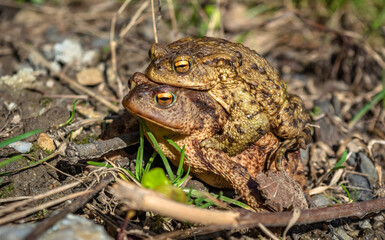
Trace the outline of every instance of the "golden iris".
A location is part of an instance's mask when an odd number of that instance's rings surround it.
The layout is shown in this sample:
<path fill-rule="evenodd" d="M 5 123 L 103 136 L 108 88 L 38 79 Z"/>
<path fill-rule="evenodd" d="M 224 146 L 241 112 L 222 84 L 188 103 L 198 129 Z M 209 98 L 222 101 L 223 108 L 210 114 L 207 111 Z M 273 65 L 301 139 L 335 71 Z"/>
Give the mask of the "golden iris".
<path fill-rule="evenodd" d="M 191 57 L 187 55 L 182 55 L 184 56 L 179 56 L 174 59 L 174 68 L 177 73 L 185 73 L 190 70 L 191 66 Z"/>
<path fill-rule="evenodd" d="M 158 105 L 166 107 L 171 106 L 175 101 L 175 95 L 173 93 L 169 92 L 162 92 L 164 93 L 159 93 L 155 95 L 155 100 Z"/>

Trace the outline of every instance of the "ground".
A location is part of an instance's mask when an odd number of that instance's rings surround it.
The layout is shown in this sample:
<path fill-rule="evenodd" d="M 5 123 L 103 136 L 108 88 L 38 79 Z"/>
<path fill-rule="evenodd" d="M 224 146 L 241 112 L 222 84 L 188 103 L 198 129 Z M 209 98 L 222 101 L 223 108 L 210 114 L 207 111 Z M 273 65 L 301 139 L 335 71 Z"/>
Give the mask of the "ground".
<path fill-rule="evenodd" d="M 35 201 L 16 211 L 38 207 L 50 200 L 67 196 L 93 186 L 96 166 L 82 162 L 70 163 L 65 155 L 57 155 L 61 144 L 71 142 L 78 144 L 91 143 L 137 130 L 136 120 L 124 113 L 121 100 L 128 92 L 127 81 L 133 73 L 144 71 L 149 62 L 148 51 L 156 36 L 161 43 L 168 43 L 183 37 L 209 35 L 243 43 L 267 58 L 279 71 L 288 84 L 288 91 L 301 96 L 312 115 L 315 131 L 312 144 L 302 154 L 312 201 L 316 206 L 384 198 L 385 136 L 385 31 L 384 22 L 385 10 L 380 1 L 260 1 L 256 4 L 252 1 L 154 1 L 154 9 L 157 31 L 154 35 L 151 1 L 133 1 L 120 11 L 123 1 L 92 0 L 52 1 L 9 1 L 0 2 L 0 141 L 38 129 L 49 136 L 45 141 L 42 135 L 36 134 L 24 140 L 33 144 L 30 152 L 22 155 L 18 161 L 1 165 L 0 193 L 2 206 L 10 206 L 12 201 L 45 193 L 79 179 L 83 184 Z M 362 219 L 348 218 L 292 228 L 286 237 L 292 239 L 385 239 L 384 222 L 384 210 Z M 92 205 L 81 206 L 75 213 L 87 217 L 104 226 L 114 237 L 126 213 L 117 202 L 111 200 L 111 192 L 103 191 L 89 201 Z M 126 227 L 129 238 L 138 238 L 191 228 L 189 224 L 139 211 L 131 219 Z M 63 200 L 60 205 L 44 208 L 11 220 L 4 220 L 4 213 L 0 211 L 0 223 L 24 223 L 46 218 L 53 210 L 65 208 L 69 203 Z M 233 239 L 257 238 L 265 235 L 257 228 L 222 231 L 205 235 L 200 238 Z M 103 158 L 130 169 L 135 168 L 136 145 Z M 0 148 L 1 163 L 20 154 L 13 148 L 8 146 Z M 71 125 L 62 126 L 70 117 L 75 99 L 79 99 Z M 347 153 L 346 162 L 339 169 L 338 162 Z M 152 150 L 146 144 L 147 155 L 151 156 Z M 197 182 L 194 187 L 208 188 Z M 225 191 L 230 197 L 234 192 Z M 37 166 L 20 169 L 33 164 Z M 8 215 L 15 216 L 16 210 Z M 52 158 L 43 160 L 54 153 Z M 209 191 L 220 192 L 216 188 Z"/>

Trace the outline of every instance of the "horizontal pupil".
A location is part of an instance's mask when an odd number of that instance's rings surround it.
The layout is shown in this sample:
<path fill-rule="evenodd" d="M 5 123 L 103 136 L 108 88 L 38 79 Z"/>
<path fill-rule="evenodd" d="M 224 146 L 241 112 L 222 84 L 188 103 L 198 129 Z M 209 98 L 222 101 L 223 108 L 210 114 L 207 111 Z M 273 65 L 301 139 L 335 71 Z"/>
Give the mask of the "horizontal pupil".
<path fill-rule="evenodd" d="M 172 98 L 168 97 L 162 97 L 158 99 L 162 101 L 166 101 Z"/>

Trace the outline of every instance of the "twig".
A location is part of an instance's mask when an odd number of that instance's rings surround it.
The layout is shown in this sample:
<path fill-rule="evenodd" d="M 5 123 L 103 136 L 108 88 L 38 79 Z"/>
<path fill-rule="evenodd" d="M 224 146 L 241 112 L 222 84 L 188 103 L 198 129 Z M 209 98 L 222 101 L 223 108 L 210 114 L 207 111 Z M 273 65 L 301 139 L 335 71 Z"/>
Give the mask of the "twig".
<path fill-rule="evenodd" d="M 287 226 L 293 216 L 291 212 L 282 212 L 260 213 L 247 212 L 221 211 L 202 209 L 182 204 L 168 199 L 157 193 L 120 180 L 119 179 L 112 189 L 112 191 L 117 198 L 128 204 L 131 209 L 136 209 L 146 211 L 152 211 L 161 215 L 168 216 L 178 220 L 208 225 L 212 224 L 222 228 L 227 227 L 231 228 L 236 227 L 256 227 L 260 223 L 268 227 L 272 227 Z M 315 223 L 316 222 L 329 221 L 340 218 L 351 217 L 363 217 L 368 214 L 378 212 L 385 209 L 385 198 L 381 198 L 368 201 L 337 205 L 330 207 L 318 209 L 301 210 L 301 214 L 296 223 L 296 225 Z"/>
<path fill-rule="evenodd" d="M 154 5 L 154 0 L 150 0 L 151 2 L 152 17 L 153 23 L 153 29 L 154 33 L 155 43 L 158 43 L 157 29 L 156 26 L 155 14 Z"/>
<path fill-rule="evenodd" d="M 122 14 L 124 10 L 128 5 L 131 1 L 132 0 L 125 0 L 125 1 L 119 9 L 117 13 L 119 15 L 121 15 Z"/>
<path fill-rule="evenodd" d="M 120 32 L 119 36 L 120 38 L 124 37 L 125 34 L 133 27 L 140 16 L 144 10 L 148 5 L 149 2 L 147 0 L 143 2 L 143 3 L 140 7 L 136 12 L 132 18 L 127 26 Z"/>
<path fill-rule="evenodd" d="M 64 197 L 57 199 L 51 201 L 33 208 L 28 208 L 27 210 L 19 212 L 15 212 L 6 216 L 7 217 L 0 218 L 0 225 L 2 225 L 16 220 L 27 216 L 31 214 L 39 211 L 56 205 L 63 202 L 83 195 L 88 194 L 93 191 L 89 190 L 88 191 L 78 192 L 73 194 L 67 195 Z"/>
<path fill-rule="evenodd" d="M 66 150 L 66 155 L 68 160 L 70 164 L 76 164 L 79 160 L 84 159 L 91 159 L 100 157 L 108 152 L 124 148 L 133 145 L 137 143 L 139 138 L 139 132 L 133 132 L 130 134 L 124 135 L 111 139 L 94 143 L 84 144 L 79 145 L 70 143 Z"/>
<path fill-rule="evenodd" d="M 48 196 L 53 195 L 57 193 L 62 192 L 68 189 L 70 189 L 82 183 L 78 181 L 77 181 L 54 189 L 42 194 L 36 196 L 30 197 L 27 199 L 23 201 L 17 202 L 9 205 L 5 208 L 0 211 L 0 216 L 4 215 L 11 212 L 15 211 L 15 209 L 19 208 L 26 205 L 31 202 L 42 199 Z"/>
<path fill-rule="evenodd" d="M 13 202 L 24 200 L 32 198 L 29 196 L 21 196 L 19 197 L 14 197 L 4 198 L 0 199 L 0 203 L 4 203 Z"/>
<path fill-rule="evenodd" d="M 65 217 L 67 214 L 72 213 L 82 207 L 92 198 L 114 180 L 114 176 L 111 174 L 109 174 L 103 178 L 92 190 L 88 190 L 80 193 L 84 193 L 80 197 L 73 201 L 73 203 L 67 207 L 57 214 L 51 217 L 46 219 L 37 226 L 24 240 L 35 240 L 49 228 L 53 226 L 57 222 Z"/>
<path fill-rule="evenodd" d="M 278 238 L 268 229 L 263 225 L 264 224 L 259 223 L 257 225 L 260 229 L 263 232 L 269 237 L 274 240 L 279 240 L 279 238 Z"/>

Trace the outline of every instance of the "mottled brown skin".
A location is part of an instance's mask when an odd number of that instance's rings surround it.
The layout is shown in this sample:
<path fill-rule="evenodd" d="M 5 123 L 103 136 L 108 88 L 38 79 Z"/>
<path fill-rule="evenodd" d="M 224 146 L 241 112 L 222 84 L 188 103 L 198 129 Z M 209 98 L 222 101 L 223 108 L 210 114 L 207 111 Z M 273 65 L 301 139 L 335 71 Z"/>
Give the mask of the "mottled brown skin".
<path fill-rule="evenodd" d="M 148 81 L 141 73 L 136 73 L 132 79 L 137 84 L 123 100 L 124 107 L 130 112 L 142 118 L 156 138 L 160 147 L 164 153 L 175 165 L 179 165 L 180 153 L 165 140 L 165 136 L 171 139 L 180 146 L 185 146 L 185 153 L 189 160 L 184 162 L 185 170 L 190 165 L 191 173 L 212 186 L 223 188 L 233 187 L 252 208 L 258 211 L 265 211 L 269 209 L 263 205 L 263 199 L 253 186 L 253 178 L 258 172 L 270 169 L 275 169 L 274 164 L 268 161 L 270 154 L 277 150 L 279 143 L 278 139 L 270 132 L 266 134 L 243 152 L 231 157 L 223 151 L 212 148 L 203 148 L 199 145 L 202 141 L 211 137 L 227 123 L 228 115 L 218 103 L 205 91 L 196 91 L 183 88 L 178 88 L 165 85 L 159 85 Z M 286 171 L 291 176 L 305 189 L 306 181 L 299 155 L 294 153 L 294 157 L 289 157 L 291 161 L 284 161 Z M 175 101 L 168 105 L 161 105 L 156 102 L 156 96 L 166 92 L 175 95 Z"/>
<path fill-rule="evenodd" d="M 165 46 L 157 43 L 152 46 L 149 52 L 151 60 L 145 74 L 152 81 L 173 86 L 206 91 L 229 113 L 229 118 L 223 129 L 222 133 L 218 133 L 202 142 L 202 146 L 215 148 L 224 151 L 231 156 L 238 154 L 262 137 L 266 133 L 271 131 L 280 138 L 287 139 L 286 143 L 281 145 L 289 148 L 279 151 L 283 153 L 289 149 L 305 148 L 306 144 L 310 141 L 310 127 L 305 125 L 309 122 L 309 118 L 301 99 L 297 96 L 287 93 L 285 81 L 279 76 L 278 71 L 269 64 L 266 59 L 244 45 L 217 38 L 204 37 L 199 39 L 184 38 Z M 277 154 L 277 162 L 281 159 L 284 154 Z"/>

